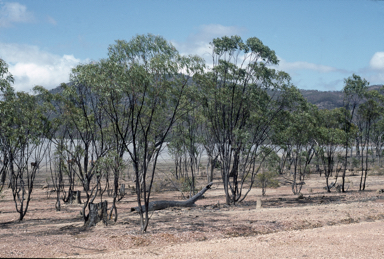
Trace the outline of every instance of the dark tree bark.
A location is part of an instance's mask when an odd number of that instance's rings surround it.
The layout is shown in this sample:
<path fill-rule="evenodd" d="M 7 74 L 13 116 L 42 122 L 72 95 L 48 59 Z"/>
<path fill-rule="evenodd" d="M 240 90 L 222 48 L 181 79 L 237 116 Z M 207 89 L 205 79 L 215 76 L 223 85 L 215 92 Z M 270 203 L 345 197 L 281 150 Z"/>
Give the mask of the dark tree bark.
<path fill-rule="evenodd" d="M 73 204 L 80 204 L 82 203 L 80 198 L 81 196 L 81 191 L 70 191 L 68 195 L 68 199 L 66 203 Z"/>
<path fill-rule="evenodd" d="M 89 203 L 89 215 L 87 220 L 85 223 L 85 227 L 89 228 L 90 227 L 95 226 L 98 222 L 103 221 L 104 224 L 107 225 L 108 214 L 107 213 L 108 202 L 105 200 L 105 201 L 98 203 Z"/>

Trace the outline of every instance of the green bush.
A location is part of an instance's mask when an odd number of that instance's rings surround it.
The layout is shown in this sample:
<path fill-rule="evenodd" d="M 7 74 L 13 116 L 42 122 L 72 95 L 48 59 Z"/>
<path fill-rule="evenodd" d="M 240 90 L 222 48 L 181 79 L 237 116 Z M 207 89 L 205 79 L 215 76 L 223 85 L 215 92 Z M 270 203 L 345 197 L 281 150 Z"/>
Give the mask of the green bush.
<path fill-rule="evenodd" d="M 267 187 L 271 188 L 275 188 L 279 187 L 279 183 L 277 179 L 276 179 L 278 175 L 276 172 L 270 171 L 265 171 L 267 172 L 258 173 L 256 176 L 256 187 L 262 188 L 262 195 L 265 196 L 266 190 Z"/>
<path fill-rule="evenodd" d="M 192 178 L 188 177 L 182 177 L 177 180 L 180 185 L 180 190 L 183 192 L 191 192 L 191 187 L 193 183 L 192 180 Z M 201 190 L 201 187 L 200 189 L 196 187 L 196 180 L 194 184 L 195 186 L 195 187 L 194 191 L 197 192 Z"/>

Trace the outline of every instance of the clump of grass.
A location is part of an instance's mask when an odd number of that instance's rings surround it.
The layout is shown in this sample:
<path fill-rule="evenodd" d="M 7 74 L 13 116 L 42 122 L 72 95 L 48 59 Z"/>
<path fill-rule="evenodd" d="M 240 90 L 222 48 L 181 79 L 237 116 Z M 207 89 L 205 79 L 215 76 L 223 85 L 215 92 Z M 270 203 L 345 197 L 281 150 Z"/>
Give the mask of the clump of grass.
<path fill-rule="evenodd" d="M 380 176 L 384 175 L 384 168 L 382 168 L 378 166 L 374 166 L 372 169 L 371 171 L 370 169 L 369 175 L 375 175 Z"/>

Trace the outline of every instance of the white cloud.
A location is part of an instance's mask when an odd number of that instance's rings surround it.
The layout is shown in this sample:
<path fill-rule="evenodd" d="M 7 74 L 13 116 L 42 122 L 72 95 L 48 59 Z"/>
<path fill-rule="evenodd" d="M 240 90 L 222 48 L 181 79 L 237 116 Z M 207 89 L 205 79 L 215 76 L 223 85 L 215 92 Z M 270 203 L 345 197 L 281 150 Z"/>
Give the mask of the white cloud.
<path fill-rule="evenodd" d="M 218 24 L 211 24 L 209 25 L 201 25 L 199 28 L 198 32 L 196 34 L 192 34 L 191 33 L 190 38 L 197 39 L 205 41 L 212 41 L 212 39 L 216 37 L 227 36 L 237 35 L 242 34 L 245 30 L 245 28 L 241 28 L 236 26 L 225 26 Z"/>
<path fill-rule="evenodd" d="M 371 58 L 369 65 L 366 66 L 362 68 L 358 71 L 355 72 L 360 75 L 369 81 L 371 85 L 380 84 L 384 84 L 384 52 L 376 52 Z"/>
<path fill-rule="evenodd" d="M 6 3 L 1 6 L 1 1 L 0 3 L 0 27 L 10 27 L 14 24 L 12 23 L 30 22 L 34 21 L 34 17 L 32 13 L 28 11 L 26 6 L 15 2 L 11 3 L 11 2 Z"/>
<path fill-rule="evenodd" d="M 376 52 L 373 56 L 370 61 L 370 66 L 372 69 L 379 70 L 384 70 L 384 52 Z"/>
<path fill-rule="evenodd" d="M 280 61 L 279 64 L 278 69 L 287 72 L 301 70 L 310 70 L 322 73 L 337 72 L 346 72 L 345 70 L 339 69 L 333 67 L 317 64 L 307 62 L 303 61 L 288 62 L 283 59 L 279 57 L 278 57 Z"/>
<path fill-rule="evenodd" d="M 47 19 L 48 23 L 53 24 L 51 25 L 56 25 L 57 24 L 56 20 L 52 17 L 51 16 L 47 16 Z"/>
<path fill-rule="evenodd" d="M 205 58 L 208 63 L 212 61 L 210 59 L 211 51 L 209 43 L 215 38 L 225 36 L 241 35 L 246 29 L 234 26 L 225 26 L 218 24 L 211 24 L 209 25 L 203 25 L 199 26 L 196 33 L 190 34 L 185 42 L 179 42 L 171 41 L 179 51 L 180 53 L 185 55 L 192 54 L 197 55 L 203 58 Z"/>
<path fill-rule="evenodd" d="M 17 91 L 29 91 L 36 85 L 40 85 L 46 87 L 47 89 L 51 89 L 59 85 L 63 82 L 68 82 L 71 69 L 75 66 L 80 63 L 80 60 L 75 58 L 73 55 L 65 55 L 61 56 L 46 52 L 41 50 L 35 46 L 14 44 L 6 44 L 0 42 L 0 57 L 4 59 L 8 63 L 10 72 L 14 75 L 15 81 L 14 86 Z"/>

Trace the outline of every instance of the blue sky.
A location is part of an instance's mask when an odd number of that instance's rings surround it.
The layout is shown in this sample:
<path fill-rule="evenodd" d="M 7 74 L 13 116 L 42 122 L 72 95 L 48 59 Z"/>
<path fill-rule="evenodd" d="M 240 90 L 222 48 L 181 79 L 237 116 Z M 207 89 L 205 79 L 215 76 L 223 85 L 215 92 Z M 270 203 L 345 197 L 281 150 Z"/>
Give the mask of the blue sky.
<path fill-rule="evenodd" d="M 206 59 L 209 65 L 209 43 L 214 38 L 223 36 L 239 35 L 245 40 L 250 37 L 257 37 L 277 53 L 281 64 L 276 68 L 288 72 L 296 86 L 303 89 L 332 90 L 342 90 L 344 79 L 355 73 L 365 78 L 372 84 L 384 84 L 384 1 L 371 1 L 367 0 L 353 1 L 342 0 L 328 1 L 296 1 L 292 0 L 280 1 L 253 1 L 249 0 L 227 1 L 199 1 L 165 0 L 161 1 L 85 0 L 49 1 L 45 0 L 13 1 L 0 0 L 0 55 L 9 65 L 9 69 L 15 77 L 14 87 L 20 91 L 29 91 L 34 85 L 41 85 L 49 89 L 53 88 L 64 82 L 68 82 L 71 68 L 80 63 L 85 63 L 107 57 L 107 47 L 119 39 L 129 40 L 136 35 L 150 33 L 162 36 L 173 43 L 181 54 L 196 54 Z"/>

